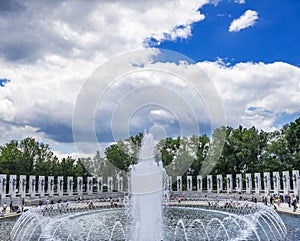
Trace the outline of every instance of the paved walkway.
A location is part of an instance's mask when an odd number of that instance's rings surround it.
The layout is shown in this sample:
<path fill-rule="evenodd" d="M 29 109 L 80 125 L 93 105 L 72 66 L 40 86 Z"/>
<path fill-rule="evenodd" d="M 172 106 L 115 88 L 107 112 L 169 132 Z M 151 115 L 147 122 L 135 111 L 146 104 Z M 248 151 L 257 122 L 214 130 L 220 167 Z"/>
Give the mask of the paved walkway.
<path fill-rule="evenodd" d="M 299 207 L 294 213 L 293 208 L 293 206 L 289 207 L 287 203 L 281 203 L 279 207 L 277 206 L 279 205 L 275 204 L 276 210 L 279 213 L 283 213 L 300 216 L 300 204 L 298 204 L 298 208 Z M 171 202 L 170 205 L 183 206 L 208 206 L 208 201 L 210 201 L 210 200 L 206 201 L 194 200 L 196 201 L 182 201 L 179 203 L 176 201 Z M 219 202 L 219 206 L 220 204 L 221 206 L 225 204 L 226 200 L 223 200 Z M 211 200 L 211 201 L 213 204 L 217 201 L 214 200 Z M 257 202 L 261 205 L 265 205 L 263 203 L 259 202 Z M 249 204 L 253 204 L 255 203 L 249 202 Z"/>

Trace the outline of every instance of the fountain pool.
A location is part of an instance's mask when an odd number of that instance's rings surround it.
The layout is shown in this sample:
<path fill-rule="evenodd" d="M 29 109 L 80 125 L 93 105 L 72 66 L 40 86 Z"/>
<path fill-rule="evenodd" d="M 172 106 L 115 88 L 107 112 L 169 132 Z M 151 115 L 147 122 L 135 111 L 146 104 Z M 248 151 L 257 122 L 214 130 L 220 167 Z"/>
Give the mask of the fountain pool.
<path fill-rule="evenodd" d="M 176 240 L 187 240 L 191 241 L 200 240 L 254 240 L 293 240 L 288 238 L 288 232 L 281 218 L 276 212 L 262 205 L 254 210 L 246 209 L 242 212 L 234 212 L 230 209 L 219 210 L 197 207 L 181 207 L 165 206 L 162 210 L 162 216 L 161 231 L 163 235 L 163 240 L 167 241 Z M 85 210 L 77 212 L 70 212 L 49 216 L 41 211 L 43 209 L 33 209 L 25 213 L 17 221 L 11 233 L 11 241 L 20 240 L 24 241 L 43 240 L 54 241 L 66 240 L 75 241 L 80 240 L 89 241 L 111 240 L 118 241 L 132 240 L 132 220 L 128 220 L 128 214 L 125 208 L 111 208 L 113 209 L 91 210 Z M 295 226 L 292 236 L 297 231 Z"/>
<path fill-rule="evenodd" d="M 213 209 L 189 207 L 180 207 L 164 205 L 164 177 L 165 171 L 161 162 L 155 158 L 154 140 L 152 135 L 145 132 L 140 150 L 138 163 L 132 166 L 129 176 L 128 204 L 126 208 L 99 210 L 80 210 L 68 209 L 68 213 L 58 209 L 54 212 L 46 212 L 42 209 L 33 209 L 23 214 L 18 220 L 12 229 L 10 237 L 12 241 L 41 241 L 80 240 L 84 241 L 117 240 L 136 241 L 203 240 L 216 241 L 225 240 L 256 240 L 260 241 L 271 240 L 286 240 L 287 230 L 281 218 L 273 209 L 260 205 L 250 208 L 248 203 L 241 204 L 238 208 Z"/>

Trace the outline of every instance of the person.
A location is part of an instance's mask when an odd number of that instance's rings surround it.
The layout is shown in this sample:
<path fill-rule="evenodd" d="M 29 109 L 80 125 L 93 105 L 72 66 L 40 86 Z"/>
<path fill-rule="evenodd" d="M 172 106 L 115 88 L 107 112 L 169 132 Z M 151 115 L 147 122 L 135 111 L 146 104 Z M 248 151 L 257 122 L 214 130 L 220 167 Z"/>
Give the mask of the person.
<path fill-rule="evenodd" d="M 21 210 L 23 213 L 24 209 L 25 203 L 25 198 L 22 198 L 21 206 Z"/>
<path fill-rule="evenodd" d="M 3 212 L 6 212 L 7 206 L 6 202 L 4 202 L 3 207 Z"/>
<path fill-rule="evenodd" d="M 92 200 L 88 202 L 88 206 L 90 210 L 91 209 L 93 208 L 93 201 Z"/>
<path fill-rule="evenodd" d="M 287 202 L 289 207 L 291 207 L 291 198 L 289 194 L 287 197 Z"/>
<path fill-rule="evenodd" d="M 294 197 L 293 197 L 291 205 L 293 206 L 293 211 L 296 212 L 297 208 L 297 199 Z"/>
<path fill-rule="evenodd" d="M 10 212 L 13 212 L 14 211 L 13 202 L 12 200 L 10 203 Z"/>

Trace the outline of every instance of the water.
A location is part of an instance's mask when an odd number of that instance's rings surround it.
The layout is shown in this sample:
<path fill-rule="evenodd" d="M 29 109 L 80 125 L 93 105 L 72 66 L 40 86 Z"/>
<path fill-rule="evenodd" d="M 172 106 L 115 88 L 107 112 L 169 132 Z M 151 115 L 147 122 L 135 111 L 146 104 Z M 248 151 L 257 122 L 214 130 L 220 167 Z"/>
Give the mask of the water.
<path fill-rule="evenodd" d="M 160 160 L 155 159 L 154 139 L 152 135 L 145 132 L 137 164 L 132 166 L 129 177 L 128 209 L 90 210 L 63 213 L 52 217 L 45 215 L 39 210 L 31 210 L 22 215 L 16 223 L 11 232 L 11 241 L 25 241 L 38 240 L 43 241 L 80 240 L 85 241 L 90 240 L 95 241 L 106 240 L 155 241 L 166 240 L 186 241 L 203 240 L 218 241 L 227 240 L 238 241 L 247 240 L 252 241 L 273 240 L 291 240 L 286 238 L 287 228 L 278 214 L 272 209 L 262 205 L 253 210 L 245 207 L 213 210 L 202 208 L 177 207 L 163 206 L 163 187 L 165 171 Z M 293 232 L 289 232 L 292 237 L 297 237 L 298 230 L 292 228 Z M 291 229 L 288 223 L 287 227 Z"/>
<path fill-rule="evenodd" d="M 234 221 L 232 214 L 217 210 L 210 210 L 199 208 L 189 208 L 167 207 L 163 209 L 163 219 L 162 230 L 165 241 L 172 240 L 207 240 L 206 235 L 212 240 L 228 240 L 225 230 L 221 226 L 219 221 L 222 221 L 231 240 L 258 240 L 253 231 L 248 229 L 243 220 L 253 221 L 252 215 L 242 215 Z M 127 215 L 125 209 L 110 209 L 108 210 L 86 211 L 79 213 L 72 213 L 68 215 L 59 215 L 52 217 L 56 224 L 52 231 L 52 240 L 60 241 L 67 240 L 88 240 L 92 241 L 109 240 L 119 241 L 123 240 L 127 240 L 127 233 L 130 229 L 127 225 Z M 300 240 L 300 217 L 296 216 L 282 214 L 280 215 L 287 228 L 288 233 L 286 239 L 280 239 L 276 231 L 274 230 L 277 240 L 296 241 Z M 14 240 L 39 240 L 41 233 L 39 233 L 42 229 L 37 227 L 37 221 L 31 223 L 19 232 L 19 238 L 24 238 Z M 9 241 L 8 235 L 17 219 L 0 220 L 1 236 L 1 241 Z M 265 224 L 266 231 L 270 234 L 269 239 L 266 239 L 261 229 L 256 224 L 256 231 L 261 235 L 259 240 L 274 240 L 272 233 Z M 240 231 L 235 221 L 237 221 L 242 229 L 249 232 Z M 209 228 L 209 224 L 215 224 Z M 32 232 L 35 227 L 35 233 Z M 46 217 L 43 216 L 40 220 Z"/>
<path fill-rule="evenodd" d="M 129 196 L 130 202 L 129 211 L 129 218 L 131 221 L 131 229 L 129 239 L 135 241 L 141 241 L 139 240 L 147 241 L 162 240 L 163 238 L 161 227 L 162 227 L 162 212 L 163 190 L 163 185 L 164 169 L 161 162 L 155 160 L 155 146 L 152 134 L 145 133 L 142 141 L 142 145 L 139 154 L 138 163 L 131 167 L 130 176 L 130 183 Z"/>
<path fill-rule="evenodd" d="M 286 240 L 291 241 L 299 241 L 300 239 L 300 216 L 283 214 L 280 214 L 280 216 L 282 219 L 287 229 L 288 234 Z"/>

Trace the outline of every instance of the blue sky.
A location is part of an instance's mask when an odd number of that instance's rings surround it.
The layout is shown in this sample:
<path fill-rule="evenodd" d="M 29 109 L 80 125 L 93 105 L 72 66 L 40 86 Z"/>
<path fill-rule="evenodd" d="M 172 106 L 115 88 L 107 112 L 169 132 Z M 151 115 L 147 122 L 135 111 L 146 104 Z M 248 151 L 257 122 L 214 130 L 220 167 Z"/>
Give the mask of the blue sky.
<path fill-rule="evenodd" d="M 127 135 L 146 130 L 156 130 L 160 136 L 177 136 L 182 133 L 197 134 L 211 133 L 213 129 L 219 125 L 254 127 L 267 131 L 279 130 L 283 125 L 300 117 L 300 67 L 299 46 L 300 0 L 284 0 L 265 1 L 259 0 L 158 0 L 146 1 L 124 0 L 83 1 L 35 0 L 0 0 L 0 144 L 30 136 L 49 144 L 58 155 L 95 153 L 94 135 L 106 145 Z M 80 145 L 79 151 L 74 136 L 74 122 Z M 173 50 L 173 54 L 160 51 L 162 49 Z M 182 62 L 189 57 L 194 61 Z M 178 54 L 187 56 L 182 59 Z M 107 83 L 114 76 L 113 82 Z"/>
<path fill-rule="evenodd" d="M 271 63 L 277 61 L 281 61 L 300 66 L 300 55 L 298 54 L 300 50 L 300 36 L 299 32 L 300 16 L 300 1 L 294 0 L 285 1 L 279 0 L 270 1 L 252 0 L 248 1 L 244 4 L 237 4 L 232 1 L 225 0 L 219 2 L 216 6 L 211 4 L 202 7 L 201 11 L 205 16 L 204 21 L 193 24 L 192 35 L 186 39 L 178 39 L 175 41 L 166 41 L 156 46 L 177 51 L 190 57 L 196 61 L 215 61 L 220 58 L 229 63 L 234 64 L 240 62 L 249 62 L 247 61 Z M 228 29 L 232 20 L 238 18 L 248 9 L 258 12 L 259 18 L 253 26 L 236 32 L 229 32 Z"/>

